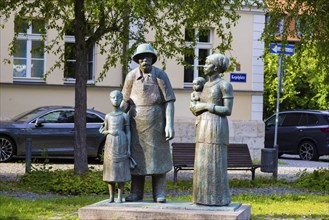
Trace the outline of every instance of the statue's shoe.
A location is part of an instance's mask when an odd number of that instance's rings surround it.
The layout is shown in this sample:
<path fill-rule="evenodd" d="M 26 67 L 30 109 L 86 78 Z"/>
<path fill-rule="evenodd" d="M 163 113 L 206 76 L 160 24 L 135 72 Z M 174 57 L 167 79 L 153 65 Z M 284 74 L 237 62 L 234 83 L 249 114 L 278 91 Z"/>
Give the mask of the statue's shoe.
<path fill-rule="evenodd" d="M 139 196 L 135 194 L 131 194 L 125 198 L 125 201 L 128 202 L 134 202 L 143 200 L 143 197 L 141 196 Z"/>
<path fill-rule="evenodd" d="M 154 198 L 154 201 L 158 203 L 166 203 L 166 197 L 164 196 L 156 196 L 158 197 Z"/>

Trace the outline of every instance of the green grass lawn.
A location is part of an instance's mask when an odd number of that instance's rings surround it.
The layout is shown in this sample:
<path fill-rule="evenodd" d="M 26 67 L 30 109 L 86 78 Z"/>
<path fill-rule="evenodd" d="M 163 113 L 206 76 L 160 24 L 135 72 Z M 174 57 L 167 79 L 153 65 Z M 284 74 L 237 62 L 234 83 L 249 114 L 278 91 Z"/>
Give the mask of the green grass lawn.
<path fill-rule="evenodd" d="M 7 196 L 0 196 L 0 220 L 34 220 L 57 219 L 78 219 L 78 208 L 100 201 L 106 198 L 99 198 L 83 197 L 79 196 L 77 197 L 63 198 L 41 199 L 20 199 Z"/>
<path fill-rule="evenodd" d="M 329 197 L 326 195 L 311 195 L 307 194 L 299 195 L 293 195 L 289 194 L 284 196 L 272 195 L 268 196 L 262 195 L 257 196 L 251 195 L 245 195 L 233 196 L 232 201 L 251 205 L 252 209 L 252 219 L 273 219 L 329 219 Z M 107 196 L 99 196 L 95 197 L 79 196 L 64 198 L 38 199 L 20 199 L 7 196 L 0 196 L 0 220 L 28 220 L 61 219 L 78 219 L 78 209 L 84 206 L 107 199 Z M 191 196 L 185 196 L 183 197 L 169 197 L 167 201 L 191 201 Z"/>
<path fill-rule="evenodd" d="M 312 195 L 308 194 L 298 195 L 287 194 L 282 196 L 274 195 L 264 196 L 266 195 L 254 196 L 250 196 L 240 195 L 233 198 L 233 201 L 251 205 L 251 212 L 253 218 L 258 218 L 262 219 L 264 217 L 268 218 L 268 217 L 280 219 L 284 218 L 285 219 L 329 219 L 329 196 L 325 195 Z"/>
<path fill-rule="evenodd" d="M 107 199 L 108 190 L 106 185 L 102 180 L 102 174 L 100 171 L 92 172 L 82 175 L 75 175 L 72 170 L 60 170 L 52 171 L 48 169 L 42 169 L 24 175 L 20 181 L 16 182 L 2 182 L 0 179 L 0 191 L 18 191 L 40 193 L 49 193 L 63 195 L 55 198 L 53 197 L 38 199 L 17 198 L 8 196 L 0 195 L 0 220 L 25 220 L 66 219 L 78 219 L 78 212 L 79 208 Z M 251 205 L 252 215 L 252 219 L 329 219 L 329 169 L 320 169 L 309 173 L 303 172 L 299 173 L 296 181 L 292 182 L 288 182 L 284 180 L 274 181 L 270 179 L 260 177 L 256 177 L 255 181 L 234 179 L 230 181 L 230 188 L 265 188 L 278 187 L 284 189 L 297 189 L 303 193 L 300 194 L 272 195 L 261 195 L 241 194 L 232 197 L 232 202 L 238 202 Z M 180 180 L 176 186 L 172 181 L 167 181 L 167 190 L 175 193 L 168 194 L 167 201 L 192 201 L 191 195 L 178 197 L 172 197 L 168 195 L 178 195 L 174 192 L 192 192 L 192 180 Z M 152 191 L 151 182 L 147 179 L 145 189 L 146 194 Z M 125 189 L 127 193 L 130 191 L 129 184 L 125 184 Z"/>

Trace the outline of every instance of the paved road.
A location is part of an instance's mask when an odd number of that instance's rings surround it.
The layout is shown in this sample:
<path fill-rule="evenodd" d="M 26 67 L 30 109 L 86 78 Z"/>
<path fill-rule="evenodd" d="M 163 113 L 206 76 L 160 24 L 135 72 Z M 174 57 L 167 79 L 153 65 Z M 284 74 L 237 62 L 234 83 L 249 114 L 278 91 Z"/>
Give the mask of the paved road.
<path fill-rule="evenodd" d="M 290 155 L 284 155 L 279 159 L 278 172 L 278 178 L 285 178 L 289 180 L 293 180 L 297 178 L 296 174 L 300 172 L 312 172 L 316 169 L 324 168 L 329 169 L 329 156 L 326 156 L 320 157 L 319 161 L 308 161 L 300 160 L 298 156 Z M 264 176 L 264 173 L 260 174 Z M 272 175 L 271 172 L 270 175 Z"/>
<path fill-rule="evenodd" d="M 299 159 L 299 156 L 293 155 L 283 155 L 280 159 L 281 162 L 285 164 L 281 164 L 280 166 L 285 167 L 283 166 L 292 167 L 303 167 L 308 168 L 306 167 L 314 168 L 318 168 L 316 167 L 323 168 L 329 168 L 329 156 L 321 156 L 319 159 L 319 161 L 306 161 Z"/>

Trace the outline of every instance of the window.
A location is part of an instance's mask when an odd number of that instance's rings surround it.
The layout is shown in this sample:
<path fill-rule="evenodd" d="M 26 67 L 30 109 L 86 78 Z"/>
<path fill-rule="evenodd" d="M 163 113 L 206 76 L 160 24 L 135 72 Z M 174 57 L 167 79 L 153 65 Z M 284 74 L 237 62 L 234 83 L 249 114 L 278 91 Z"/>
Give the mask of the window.
<path fill-rule="evenodd" d="M 298 126 L 299 124 L 299 122 L 301 117 L 301 113 L 289 113 L 291 114 L 287 114 L 284 120 L 282 125 L 283 127 L 290 126 Z"/>
<path fill-rule="evenodd" d="M 307 20 L 302 16 L 298 18 L 297 18 L 295 22 L 295 26 L 296 34 L 298 38 L 302 38 L 308 35 L 311 36 L 313 36 L 312 32 L 306 32 L 307 26 L 310 24 L 314 25 L 313 24 L 315 23 L 311 21 L 313 20 L 311 20 L 307 22 Z"/>
<path fill-rule="evenodd" d="M 88 112 L 87 113 L 86 119 L 87 123 L 103 123 L 103 119 L 96 115 L 92 113 Z"/>
<path fill-rule="evenodd" d="M 307 114 L 308 118 L 308 125 L 313 126 L 317 125 L 319 121 L 318 120 L 317 116 L 313 114 Z"/>
<path fill-rule="evenodd" d="M 65 55 L 64 72 L 64 76 L 66 81 L 70 81 L 75 80 L 75 66 L 76 60 L 75 43 L 75 39 L 72 25 L 67 29 L 65 37 Z M 93 80 L 94 72 L 94 48 L 92 48 L 88 53 L 88 67 L 87 65 L 88 70 L 87 74 L 88 74 L 87 78 L 89 81 Z"/>
<path fill-rule="evenodd" d="M 323 117 L 324 121 L 328 123 L 329 125 L 329 116 L 327 115 L 323 115 Z"/>
<path fill-rule="evenodd" d="M 276 120 L 276 116 L 275 115 L 269 119 L 266 123 L 266 127 L 275 127 Z M 284 120 L 286 116 L 286 114 L 279 114 L 278 119 L 278 127 L 281 127 Z"/>
<path fill-rule="evenodd" d="M 185 40 L 187 45 L 189 45 L 196 37 L 197 41 L 195 47 L 188 52 L 188 55 L 185 55 L 184 60 L 187 65 L 184 68 L 184 79 L 185 85 L 190 86 L 192 86 L 193 79 L 199 76 L 203 76 L 203 65 L 204 67 L 206 57 L 211 54 L 210 53 L 212 48 L 212 39 L 211 30 L 207 29 L 186 29 L 185 32 Z"/>
<path fill-rule="evenodd" d="M 45 123 L 74 123 L 74 111 L 72 110 L 59 110 L 57 111 L 53 111 L 41 117 L 44 119 L 45 119 Z M 103 119 L 93 113 L 87 112 L 86 115 L 86 122 L 89 123 L 103 123 Z"/>
<path fill-rule="evenodd" d="M 282 36 L 284 31 L 284 19 L 283 17 L 279 19 L 277 19 L 275 20 L 276 26 L 276 31 L 275 35 L 278 36 Z M 266 15 L 266 21 L 265 21 L 267 25 L 269 25 L 271 20 L 271 16 L 270 15 Z"/>
<path fill-rule="evenodd" d="M 277 27 L 276 36 L 283 36 L 284 30 L 284 19 L 283 18 L 281 19 L 277 22 Z"/>
<path fill-rule="evenodd" d="M 45 24 L 44 20 L 36 20 L 29 21 L 25 20 L 19 21 L 15 21 L 15 33 L 18 35 L 14 43 L 15 45 L 14 57 L 13 66 L 13 76 L 16 78 L 42 78 L 44 73 L 45 65 L 44 43 L 42 40 L 42 36 L 45 31 Z"/>
<path fill-rule="evenodd" d="M 312 114 L 305 114 L 307 113 L 303 114 L 299 125 L 302 126 L 314 126 L 318 124 L 318 119 L 316 115 Z"/>
<path fill-rule="evenodd" d="M 65 110 L 62 110 L 58 111 L 54 111 L 47 114 L 41 117 L 46 121 L 43 123 L 74 123 L 74 111 Z"/>

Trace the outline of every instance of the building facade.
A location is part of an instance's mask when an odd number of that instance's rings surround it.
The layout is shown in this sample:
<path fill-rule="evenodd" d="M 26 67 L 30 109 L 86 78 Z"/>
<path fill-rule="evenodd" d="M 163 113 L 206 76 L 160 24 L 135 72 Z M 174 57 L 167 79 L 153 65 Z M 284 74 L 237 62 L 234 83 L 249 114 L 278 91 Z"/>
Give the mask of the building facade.
<path fill-rule="evenodd" d="M 32 48 L 40 46 L 42 37 L 39 31 L 40 20 L 17 27 L 14 24 L 14 16 L 6 21 L 5 28 L 0 30 L 0 119 L 9 119 L 20 113 L 40 106 L 51 105 L 63 105 L 74 106 L 74 75 L 72 75 L 75 60 L 71 49 L 66 52 L 66 61 L 61 69 L 56 69 L 44 79 L 43 75 L 60 58 L 54 53 L 35 53 Z M 259 40 L 265 24 L 265 15 L 263 11 L 246 9 L 239 12 L 241 17 L 237 25 L 231 29 L 233 36 L 232 51 L 225 54 L 230 57 L 235 57 L 240 67 L 232 72 L 225 73 L 224 78 L 232 83 L 234 90 L 234 97 L 233 114 L 229 117 L 230 125 L 230 143 L 248 143 L 253 158 L 260 158 L 260 150 L 264 145 L 263 104 L 263 87 L 264 65 L 263 61 L 260 57 L 264 52 L 264 44 Z M 194 77 L 198 76 L 203 63 L 192 58 L 184 57 L 193 67 L 188 69 L 173 60 L 167 60 L 166 71 L 172 83 L 177 100 L 175 104 L 175 121 L 176 137 L 173 142 L 193 142 L 195 138 L 195 131 L 194 124 L 195 118 L 189 110 L 190 95 L 192 91 L 191 84 Z M 94 108 L 106 113 L 112 110 L 108 98 L 109 93 L 123 85 L 124 78 L 121 73 L 121 65 L 108 71 L 104 80 L 100 82 L 96 81 L 106 58 L 99 55 L 95 46 L 89 55 L 88 66 L 88 73 L 87 104 L 88 108 Z M 220 43 L 216 37 L 214 29 L 209 29 L 207 34 L 197 44 L 194 51 L 197 56 L 205 57 L 211 53 L 211 49 Z M 71 48 L 74 42 L 74 37 L 68 32 L 62 43 L 67 48 Z M 15 56 L 9 56 L 9 46 L 16 32 L 17 35 Z M 46 39 L 51 39 L 57 36 L 55 30 L 48 30 Z M 155 66 L 162 67 L 159 61 Z M 2 61 L 7 58 L 11 63 Z M 197 28 L 192 33 L 197 33 Z"/>

